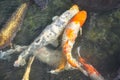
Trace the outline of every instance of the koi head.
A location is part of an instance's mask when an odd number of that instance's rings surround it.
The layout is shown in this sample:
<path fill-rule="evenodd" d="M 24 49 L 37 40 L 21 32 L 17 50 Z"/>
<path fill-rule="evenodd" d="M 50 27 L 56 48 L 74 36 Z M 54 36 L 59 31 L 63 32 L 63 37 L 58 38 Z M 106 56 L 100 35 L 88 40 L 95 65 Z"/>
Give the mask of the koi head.
<path fill-rule="evenodd" d="M 70 10 L 74 10 L 75 9 L 79 10 L 78 4 L 77 6 L 76 4 L 74 5 L 70 8 Z"/>
<path fill-rule="evenodd" d="M 72 18 L 70 22 L 75 22 L 77 25 L 79 22 L 81 28 L 82 26 L 85 22 L 87 17 L 87 12 L 83 10 L 81 11 L 80 11 Z"/>
<path fill-rule="evenodd" d="M 79 12 L 79 8 L 78 5 L 73 5 L 69 10 L 73 13 L 78 13 Z"/>

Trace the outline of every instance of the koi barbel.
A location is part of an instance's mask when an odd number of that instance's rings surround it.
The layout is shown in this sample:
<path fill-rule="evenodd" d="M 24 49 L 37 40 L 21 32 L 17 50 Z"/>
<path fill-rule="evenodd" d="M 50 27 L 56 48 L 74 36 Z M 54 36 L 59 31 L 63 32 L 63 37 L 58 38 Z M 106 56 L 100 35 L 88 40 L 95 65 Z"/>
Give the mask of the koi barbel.
<path fill-rule="evenodd" d="M 79 7 L 77 5 L 73 5 L 70 9 L 66 11 L 60 16 L 55 19 L 54 20 L 51 24 L 46 27 L 42 32 L 33 42 L 34 43 L 30 43 L 32 44 L 27 48 L 29 49 L 27 49 L 23 52 L 21 53 L 18 59 L 18 60 L 15 61 L 14 66 L 19 66 L 23 64 L 24 63 L 20 64 L 19 61 L 19 59 L 24 58 L 25 59 L 30 55 L 34 53 L 35 50 L 36 52 L 36 50 L 41 48 L 44 47 L 44 46 L 49 44 L 57 39 L 62 32 L 69 21 L 75 14 L 79 12 Z"/>
<path fill-rule="evenodd" d="M 21 24 L 23 20 L 27 9 L 28 9 L 28 5 L 30 5 L 28 3 L 24 3 L 16 10 L 17 11 L 13 13 L 11 17 L 2 29 L 1 28 L 0 35 L 0 49 L 2 49 L 9 45 L 13 39 L 20 28 Z"/>

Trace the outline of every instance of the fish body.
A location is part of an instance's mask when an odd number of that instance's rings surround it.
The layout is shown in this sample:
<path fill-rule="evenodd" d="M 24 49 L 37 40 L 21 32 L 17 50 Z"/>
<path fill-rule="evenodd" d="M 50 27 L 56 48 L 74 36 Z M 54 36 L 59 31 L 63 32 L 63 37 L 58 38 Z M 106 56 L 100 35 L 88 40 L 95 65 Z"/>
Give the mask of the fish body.
<path fill-rule="evenodd" d="M 39 48 L 40 48 L 45 46 L 50 43 L 56 40 L 62 32 L 70 19 L 79 11 L 79 9 L 77 5 L 73 5 L 75 6 L 71 6 L 73 7 L 63 13 L 61 16 L 55 19 L 54 20 L 51 24 L 46 27 L 42 32 L 35 40 L 31 45 L 32 46 L 34 47 L 32 48 L 36 48 L 34 49 Z"/>
<path fill-rule="evenodd" d="M 78 68 L 79 67 L 81 71 L 81 68 L 79 64 L 72 56 L 72 49 L 75 42 L 75 40 L 80 29 L 81 31 L 82 29 L 81 30 L 82 26 L 86 19 L 87 15 L 86 11 L 79 11 L 69 22 L 66 27 L 63 34 L 62 41 L 62 52 L 65 57 L 67 62 L 63 62 L 61 59 L 61 63 L 55 70 L 51 70 L 50 73 L 55 74 L 61 72 L 63 69 L 64 71 L 65 66 L 67 65 L 71 67 L 72 68 Z"/>
<path fill-rule="evenodd" d="M 62 49 L 63 53 L 66 57 L 69 64 L 73 67 L 78 68 L 79 64 L 77 62 L 72 56 L 72 52 L 73 46 L 75 42 L 76 37 L 77 37 L 79 30 L 81 30 L 82 26 L 86 20 L 87 16 L 87 12 L 83 10 L 84 11 L 79 11 L 71 20 L 65 29 L 64 34 L 63 32 L 62 43 Z"/>
<path fill-rule="evenodd" d="M 28 3 L 24 3 L 14 12 L 16 13 L 13 13 L 11 17 L 2 29 L 1 28 L 0 35 L 0 49 L 2 49 L 9 45 L 13 39 L 20 28 L 21 22 L 22 22 L 26 11 L 28 7 Z"/>
<path fill-rule="evenodd" d="M 89 77 L 93 80 L 104 80 L 104 79 L 101 75 L 92 65 L 87 63 L 82 57 L 79 57 L 79 61 L 82 65 L 86 72 L 88 73 Z"/>
<path fill-rule="evenodd" d="M 36 58 L 37 58 L 42 62 L 54 67 L 58 67 L 62 58 L 64 58 L 62 54 L 60 53 L 62 52 L 61 49 L 54 49 L 50 47 L 52 46 L 46 45 L 48 46 L 43 47 L 36 51 L 35 50 L 34 56 L 36 56 Z"/>
<path fill-rule="evenodd" d="M 16 60 L 14 66 L 18 66 L 23 64 L 19 64 L 19 59 L 23 58 L 26 59 L 29 55 L 35 53 L 33 52 L 51 43 L 52 42 L 54 42 L 59 36 L 62 32 L 69 21 L 75 14 L 79 12 L 79 9 L 77 5 L 73 5 L 69 10 L 65 11 L 62 15 L 55 19 L 54 20 L 51 24 L 46 27 L 42 32 L 33 42 L 34 43 L 31 43 L 29 47 L 27 48 L 29 49 L 27 49 L 21 53 L 17 61 Z"/>

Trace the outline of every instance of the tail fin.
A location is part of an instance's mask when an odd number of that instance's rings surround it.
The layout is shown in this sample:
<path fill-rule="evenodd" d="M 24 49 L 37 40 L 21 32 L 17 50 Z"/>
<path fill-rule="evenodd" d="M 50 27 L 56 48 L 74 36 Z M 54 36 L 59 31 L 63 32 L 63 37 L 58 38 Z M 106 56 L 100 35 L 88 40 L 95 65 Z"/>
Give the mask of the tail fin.
<path fill-rule="evenodd" d="M 78 47 L 78 51 L 79 61 L 82 65 L 85 70 L 88 74 L 92 80 L 104 80 L 104 79 L 100 74 L 92 65 L 87 63 L 84 58 L 83 59 L 80 55 L 80 47 Z"/>

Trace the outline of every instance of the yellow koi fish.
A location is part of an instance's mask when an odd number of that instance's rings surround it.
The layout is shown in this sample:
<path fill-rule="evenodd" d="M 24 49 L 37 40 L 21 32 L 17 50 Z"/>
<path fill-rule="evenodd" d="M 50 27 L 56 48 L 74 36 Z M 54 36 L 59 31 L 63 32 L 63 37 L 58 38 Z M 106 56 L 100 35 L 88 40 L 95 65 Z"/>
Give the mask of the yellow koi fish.
<path fill-rule="evenodd" d="M 20 26 L 22 22 L 26 11 L 28 7 L 28 3 L 23 3 L 16 11 L 16 12 L 12 14 L 12 16 L 1 30 L 0 33 L 0 49 L 2 49 L 9 45 L 13 39 L 20 28 Z"/>

